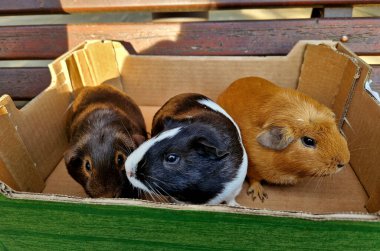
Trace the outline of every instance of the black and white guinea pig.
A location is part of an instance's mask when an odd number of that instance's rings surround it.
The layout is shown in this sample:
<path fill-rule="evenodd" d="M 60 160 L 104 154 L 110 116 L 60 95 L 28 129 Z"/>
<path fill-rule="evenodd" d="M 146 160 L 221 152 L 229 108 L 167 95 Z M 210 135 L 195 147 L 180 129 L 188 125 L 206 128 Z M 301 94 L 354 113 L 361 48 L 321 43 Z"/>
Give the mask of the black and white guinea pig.
<path fill-rule="evenodd" d="M 125 164 L 127 176 L 133 186 L 151 194 L 167 196 L 177 202 L 183 202 L 197 204 L 217 204 L 225 202 L 229 205 L 237 205 L 235 197 L 239 194 L 247 172 L 247 156 L 243 146 L 239 128 L 230 116 L 218 105 L 203 95 L 190 93 L 177 95 L 169 100 L 164 105 L 154 116 L 152 128 L 152 138 L 141 145 L 128 157 Z"/>

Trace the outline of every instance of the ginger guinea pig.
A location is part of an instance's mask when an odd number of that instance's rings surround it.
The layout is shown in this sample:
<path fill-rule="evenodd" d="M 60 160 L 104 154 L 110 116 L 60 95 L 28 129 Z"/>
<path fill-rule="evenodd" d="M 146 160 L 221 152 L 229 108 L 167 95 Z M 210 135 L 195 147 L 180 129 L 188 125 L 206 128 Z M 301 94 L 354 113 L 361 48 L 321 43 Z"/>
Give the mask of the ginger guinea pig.
<path fill-rule="evenodd" d="M 184 202 L 198 204 L 217 204 L 225 202 L 231 205 L 236 205 L 235 198 L 240 191 L 246 175 L 248 162 L 237 125 L 227 113 L 215 103 L 203 95 L 197 94 L 180 94 L 171 99 L 154 115 L 152 130 L 152 138 L 141 145 L 128 157 L 125 165 L 127 176 L 132 185 L 148 193 L 160 196 L 168 196 L 176 202 Z"/>
<path fill-rule="evenodd" d="M 133 150 L 147 138 L 145 123 L 141 111 L 132 99 L 122 92 L 115 88 L 109 85 L 102 85 L 95 87 L 86 87 L 81 90 L 70 108 L 67 123 L 67 134 L 69 141 L 69 148 L 64 155 L 65 164 L 69 173 L 76 181 L 82 185 L 87 194 L 91 197 L 137 197 L 137 194 L 126 178 L 124 164 L 127 157 Z"/>
<path fill-rule="evenodd" d="M 334 114 L 330 109 L 311 98 L 295 90 L 279 87 L 264 79 L 256 77 L 246 77 L 233 82 L 218 98 L 218 103 L 230 114 L 240 127 L 249 162 L 247 175 L 250 185 L 248 193 L 252 193 L 253 199 L 258 197 L 263 201 L 267 196 L 262 187 L 260 182 L 264 180 L 270 183 L 279 184 L 296 184 L 302 177 L 313 176 L 324 176 L 331 175 L 341 170 L 349 161 L 350 155 L 346 141 L 337 128 Z"/>

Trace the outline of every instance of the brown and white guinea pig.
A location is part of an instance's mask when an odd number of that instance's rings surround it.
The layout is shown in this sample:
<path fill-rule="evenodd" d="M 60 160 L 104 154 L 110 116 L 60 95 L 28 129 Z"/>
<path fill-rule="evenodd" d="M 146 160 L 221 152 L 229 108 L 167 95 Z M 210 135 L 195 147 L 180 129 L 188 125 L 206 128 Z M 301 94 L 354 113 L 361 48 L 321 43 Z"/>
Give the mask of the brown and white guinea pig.
<path fill-rule="evenodd" d="M 168 196 L 176 202 L 183 202 L 197 204 L 218 204 L 224 202 L 230 205 L 237 205 L 235 198 L 240 191 L 246 175 L 247 167 L 247 157 L 242 142 L 239 129 L 230 116 L 218 105 L 203 95 L 187 93 L 175 96 L 165 103 L 163 107 L 155 114 L 152 127 L 152 138 L 141 145 L 128 157 L 125 165 L 127 176 L 133 186 L 149 193 Z"/>
<path fill-rule="evenodd" d="M 86 87 L 81 90 L 71 106 L 67 122 L 67 134 L 69 141 L 69 148 L 64 155 L 65 164 L 69 173 L 76 181 L 82 185 L 87 194 L 91 197 L 137 197 L 137 192 L 130 184 L 126 178 L 124 164 L 127 157 L 131 152 L 147 138 L 147 134 L 144 120 L 141 111 L 132 99 L 122 92 L 115 88 L 109 85 L 100 85 L 96 87 Z"/>
<path fill-rule="evenodd" d="M 248 170 L 247 174 L 250 185 L 248 193 L 252 193 L 253 199 L 258 197 L 263 201 L 267 196 L 262 187 L 260 181 L 265 181 L 276 184 L 296 184 L 302 177 L 313 176 L 322 176 L 331 175 L 339 171 L 349 162 L 350 156 L 346 140 L 341 134 L 336 124 L 334 113 L 327 107 L 313 99 L 295 90 L 280 87 L 264 79 L 256 77 L 246 77 L 233 82 L 219 97 L 217 102 L 230 114 L 240 127 L 244 143 L 248 156 Z"/>

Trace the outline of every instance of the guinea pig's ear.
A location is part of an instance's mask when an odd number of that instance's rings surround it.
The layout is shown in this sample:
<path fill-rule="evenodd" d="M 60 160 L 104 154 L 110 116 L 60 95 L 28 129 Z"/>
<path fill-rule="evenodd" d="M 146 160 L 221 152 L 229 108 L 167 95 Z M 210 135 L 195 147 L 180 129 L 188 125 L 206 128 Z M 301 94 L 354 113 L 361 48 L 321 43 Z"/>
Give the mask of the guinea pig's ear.
<path fill-rule="evenodd" d="M 69 173 L 73 178 L 79 182 L 81 182 L 78 173 L 81 171 L 79 170 L 82 164 L 82 162 L 81 158 L 79 158 L 71 148 L 64 153 L 64 159 L 67 169 Z"/>
<path fill-rule="evenodd" d="M 65 163 L 68 169 L 69 168 L 76 167 L 76 166 L 80 166 L 82 160 L 77 156 L 73 150 L 69 149 L 64 153 L 64 157 Z"/>
<path fill-rule="evenodd" d="M 265 129 L 260 133 L 258 135 L 256 139 L 261 145 L 267 148 L 275 150 L 282 150 L 286 148 L 294 139 L 293 135 L 291 135 L 291 132 L 284 127 L 281 127 L 273 126 L 266 129 Z"/>
<path fill-rule="evenodd" d="M 137 134 L 133 134 L 132 137 L 133 140 L 137 146 L 141 145 L 146 139 L 143 135 Z"/>
<path fill-rule="evenodd" d="M 74 151 L 71 149 L 69 149 L 65 151 L 64 154 L 64 160 L 67 167 L 70 163 L 75 157 Z"/>
<path fill-rule="evenodd" d="M 216 159 L 220 159 L 228 155 L 230 153 L 226 150 L 222 149 L 222 147 L 220 146 L 216 146 L 217 144 L 216 142 L 212 143 L 210 142 L 205 138 L 197 138 L 194 143 L 196 149 L 200 154 L 209 156 Z"/>

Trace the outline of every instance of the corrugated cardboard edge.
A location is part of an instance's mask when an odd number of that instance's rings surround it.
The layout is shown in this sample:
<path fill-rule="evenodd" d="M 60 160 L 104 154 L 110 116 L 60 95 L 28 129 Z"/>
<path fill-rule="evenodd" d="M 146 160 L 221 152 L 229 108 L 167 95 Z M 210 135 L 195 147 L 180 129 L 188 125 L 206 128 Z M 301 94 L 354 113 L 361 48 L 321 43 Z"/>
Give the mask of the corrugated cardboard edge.
<path fill-rule="evenodd" d="M 376 222 L 380 222 L 380 214 L 366 214 L 350 213 L 314 214 L 303 212 L 277 211 L 266 209 L 258 209 L 243 207 L 234 207 L 223 205 L 201 205 L 181 204 L 161 203 L 143 200 L 133 199 L 105 199 L 82 198 L 60 195 L 39 194 L 35 193 L 16 192 L 0 181 L 0 193 L 10 199 L 23 200 L 43 201 L 65 203 L 85 204 L 102 205 L 127 206 L 132 206 L 141 207 L 185 211 L 198 211 L 209 212 L 242 214 L 260 216 L 285 217 L 318 221 L 353 221 Z"/>
<path fill-rule="evenodd" d="M 343 126 L 347 125 L 346 129 L 352 130 L 345 134 L 351 134 L 352 139 L 351 142 L 355 142 L 355 145 L 360 145 L 360 147 L 356 149 L 354 154 L 360 158 L 360 154 L 365 155 L 365 157 L 361 159 L 360 164 L 356 165 L 353 159 L 350 162 L 359 180 L 362 184 L 370 198 L 366 203 L 366 207 L 369 212 L 378 212 L 380 205 L 380 171 L 374 171 L 378 166 L 379 156 L 379 148 L 375 148 L 368 152 L 369 148 L 363 147 L 365 143 L 361 141 L 368 136 L 372 142 L 379 142 L 380 137 L 379 130 L 373 128 L 379 128 L 380 122 L 380 116 L 379 103 L 366 88 L 366 84 L 370 79 L 372 69 L 366 62 L 359 58 L 354 58 L 361 67 L 361 73 L 354 89 L 348 101 L 348 105 Z M 340 43 L 337 44 L 337 49 L 343 53 L 353 57 L 355 54 L 351 50 Z M 356 133 L 354 127 L 359 125 L 362 126 L 367 124 L 367 128 L 361 130 Z M 356 140 L 354 136 L 361 135 L 360 140 Z M 366 111 L 367 116 L 363 117 L 362 111 Z M 374 182 L 368 183 L 368 179 L 375 180 Z M 357 111 L 360 106 L 366 107 Z M 368 164 L 368 160 L 372 160 L 372 164 Z M 352 118 L 359 119 L 358 121 L 353 121 Z M 365 134 L 371 131 L 371 135 L 367 135 Z M 364 167 L 369 167 L 369 169 L 365 169 Z M 362 121 L 364 117 L 366 121 Z M 351 122 L 348 121 L 351 117 Z"/>
<path fill-rule="evenodd" d="M 366 76 L 366 78 L 371 75 L 372 68 L 367 64 L 359 58 L 354 57 L 355 54 L 351 51 L 345 46 L 342 43 L 338 42 L 335 49 L 336 49 L 337 53 L 339 53 L 342 55 L 346 56 L 357 68 L 356 76 L 353 80 L 348 96 L 345 103 L 343 111 L 342 118 L 339 122 L 339 128 L 342 129 L 343 125 L 344 122 L 348 112 L 354 93 L 356 87 L 357 89 L 358 82 L 360 78 L 361 72 L 362 74 L 362 69 L 359 64 L 359 60 L 361 60 L 361 63 L 368 67 L 368 72 Z"/>

